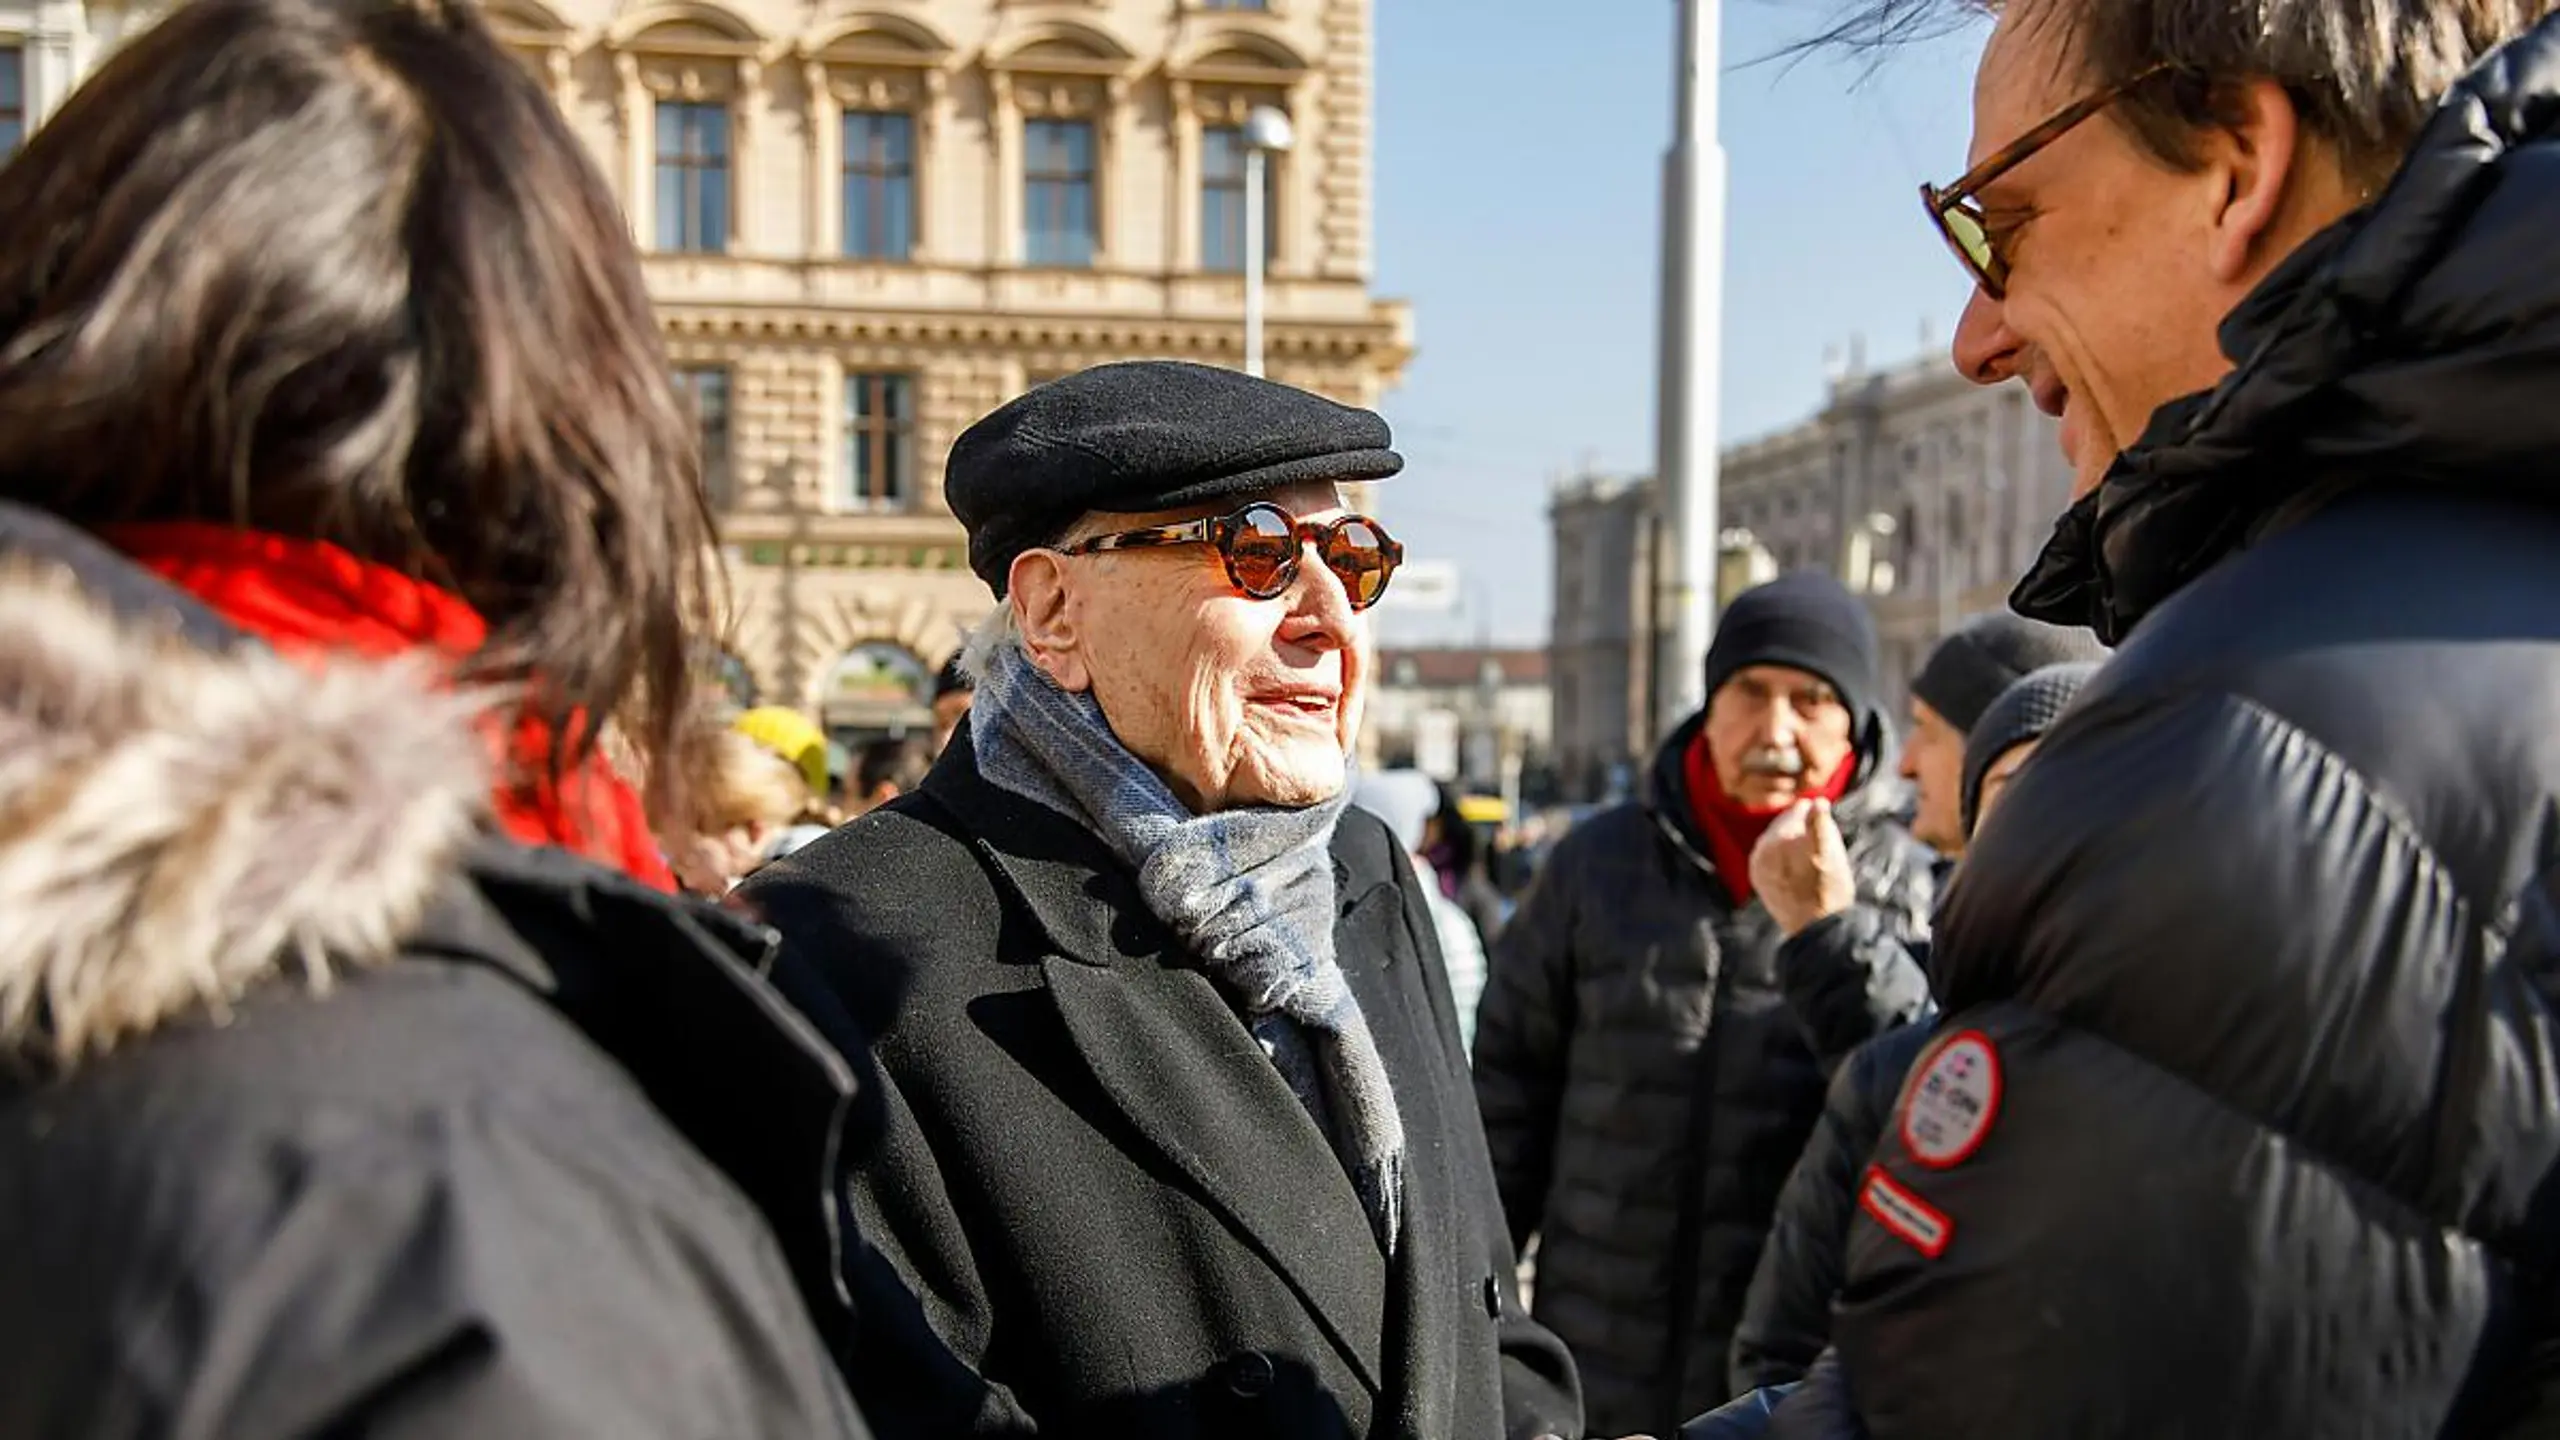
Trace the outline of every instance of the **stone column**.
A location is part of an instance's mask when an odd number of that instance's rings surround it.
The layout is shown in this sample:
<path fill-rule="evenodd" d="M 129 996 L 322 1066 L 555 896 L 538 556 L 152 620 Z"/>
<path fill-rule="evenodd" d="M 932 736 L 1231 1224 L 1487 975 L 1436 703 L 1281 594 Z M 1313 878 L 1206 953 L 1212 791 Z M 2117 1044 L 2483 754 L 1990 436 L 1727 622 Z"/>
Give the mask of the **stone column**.
<path fill-rule="evenodd" d="M 626 51 L 613 56 L 617 83 L 615 116 L 622 152 L 621 174 L 626 213 L 632 226 L 635 240 L 644 250 L 655 247 L 654 164 L 654 98 L 642 80 L 638 57 Z"/>
<path fill-rule="evenodd" d="M 827 65 L 817 60 L 805 60 L 800 68 L 805 95 L 808 178 L 804 187 L 807 206 L 803 238 L 809 259 L 832 258 L 842 253 L 840 176 L 841 164 L 841 108 L 833 94 Z"/>
<path fill-rule="evenodd" d="M 1202 263 L 1201 205 L 1202 127 L 1194 90 L 1188 80 L 1169 80 L 1167 146 L 1169 155 L 1168 192 L 1170 199 L 1168 267 L 1178 271 L 1199 269 Z"/>
<path fill-rule="evenodd" d="M 1010 74 L 990 75 L 990 150 L 989 193 L 986 209 L 990 231 L 987 252 L 993 266 L 1019 266 L 1023 259 L 1022 226 L 1023 152 L 1021 111 Z"/>

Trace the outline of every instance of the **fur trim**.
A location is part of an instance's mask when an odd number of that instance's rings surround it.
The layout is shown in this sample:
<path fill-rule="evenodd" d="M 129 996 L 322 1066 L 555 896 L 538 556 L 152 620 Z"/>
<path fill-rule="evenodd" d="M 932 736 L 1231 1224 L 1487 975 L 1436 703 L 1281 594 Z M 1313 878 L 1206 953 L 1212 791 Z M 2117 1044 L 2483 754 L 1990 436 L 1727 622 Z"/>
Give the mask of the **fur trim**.
<path fill-rule="evenodd" d="M 66 1067 L 192 1011 L 220 1014 L 251 985 L 290 970 L 313 990 L 326 990 L 333 964 L 361 967 L 393 957 L 488 806 L 487 762 L 470 697 L 435 690 L 419 666 L 348 661 L 301 667 L 256 647 L 219 655 L 111 616 L 64 575 L 21 562 L 0 563 L 0 918 L 0 1056 Z"/>

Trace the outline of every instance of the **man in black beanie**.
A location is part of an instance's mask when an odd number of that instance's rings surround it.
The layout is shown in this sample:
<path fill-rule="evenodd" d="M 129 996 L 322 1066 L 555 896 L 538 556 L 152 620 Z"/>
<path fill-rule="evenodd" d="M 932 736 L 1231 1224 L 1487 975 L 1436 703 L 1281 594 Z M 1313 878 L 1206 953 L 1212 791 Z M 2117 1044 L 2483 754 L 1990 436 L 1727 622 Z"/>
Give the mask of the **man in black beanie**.
<path fill-rule="evenodd" d="M 1661 747 L 1643 798 L 1591 817 L 1561 840 L 1495 947 L 1477 1029 L 1474 1076 L 1498 1185 L 1515 1244 L 1540 1237 L 1535 1315 L 1570 1345 L 1582 1367 L 1591 1434 L 1661 1433 L 1725 1398 L 1726 1350 L 1780 1185 L 1820 1113 L 1828 1068 L 1877 1031 L 1916 1016 L 1928 1001 L 1925 980 L 1904 947 L 1919 942 L 1933 894 L 1930 857 L 1893 819 L 1906 794 L 1888 770 L 1874 631 L 1863 606 L 1827 575 L 1801 571 L 1741 594 L 1724 612 L 1705 660 L 1706 704 Z M 1834 845 L 1848 908 L 1886 944 L 1832 952 L 1841 973 L 1791 973 L 1777 958 L 1785 935 L 1816 917 L 1763 890 L 1753 845 L 1784 826 Z M 1872 956 L 1895 968 L 1858 970 Z"/>
<path fill-rule="evenodd" d="M 1901 772 L 1917 789 L 1918 807 L 1912 826 L 1915 837 L 1951 859 L 1962 852 L 1967 832 L 1957 803 L 1967 738 L 1986 709 L 2022 676 L 2054 665 L 2101 660 L 2107 652 L 2085 628 L 2065 628 L 2029 620 L 2004 610 L 1973 616 L 1938 643 L 1911 683 L 1911 729 L 1901 758 Z"/>

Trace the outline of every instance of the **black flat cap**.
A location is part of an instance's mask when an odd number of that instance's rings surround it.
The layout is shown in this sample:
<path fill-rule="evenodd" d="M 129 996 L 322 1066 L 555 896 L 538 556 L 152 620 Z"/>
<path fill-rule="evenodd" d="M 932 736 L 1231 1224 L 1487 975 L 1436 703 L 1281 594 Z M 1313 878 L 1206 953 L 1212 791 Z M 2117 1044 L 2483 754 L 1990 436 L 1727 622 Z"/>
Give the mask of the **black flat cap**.
<path fill-rule="evenodd" d="M 1403 468 L 1385 421 L 1375 414 L 1240 372 L 1183 362 L 1143 361 L 1102 365 L 1039 386 L 985 416 L 960 436 L 948 457 L 944 496 L 968 531 L 970 566 L 1001 598 L 1012 561 L 1022 551 L 1052 542 L 1086 512 L 1139 513 L 1177 509 L 1297 484 L 1369 481 L 1391 477 Z"/>

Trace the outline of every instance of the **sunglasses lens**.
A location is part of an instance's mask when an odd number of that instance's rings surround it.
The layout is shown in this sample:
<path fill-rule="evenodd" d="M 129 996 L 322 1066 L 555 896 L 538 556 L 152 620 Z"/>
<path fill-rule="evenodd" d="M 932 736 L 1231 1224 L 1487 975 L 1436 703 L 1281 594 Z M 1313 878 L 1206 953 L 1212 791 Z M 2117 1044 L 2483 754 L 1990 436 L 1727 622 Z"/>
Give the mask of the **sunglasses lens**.
<path fill-rule="evenodd" d="M 1950 205 L 1938 211 L 1939 222 L 1952 246 L 1996 297 L 2004 278 L 2002 265 L 1990 241 L 1979 215 L 1957 205 Z"/>
<path fill-rule="evenodd" d="M 1386 538 L 1380 529 L 1365 517 L 1351 516 L 1340 522 L 1328 536 L 1322 555 L 1327 566 L 1340 579 L 1354 607 L 1365 609 L 1382 596 L 1395 567 Z"/>
<path fill-rule="evenodd" d="M 1231 576 L 1246 593 L 1255 598 L 1269 598 L 1284 591 L 1292 580 L 1299 546 L 1292 518 L 1273 507 L 1258 505 L 1248 507 L 1238 518 L 1228 556 Z"/>

